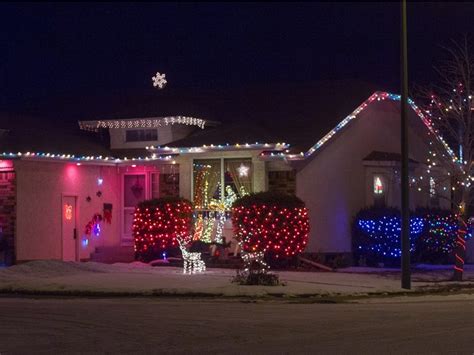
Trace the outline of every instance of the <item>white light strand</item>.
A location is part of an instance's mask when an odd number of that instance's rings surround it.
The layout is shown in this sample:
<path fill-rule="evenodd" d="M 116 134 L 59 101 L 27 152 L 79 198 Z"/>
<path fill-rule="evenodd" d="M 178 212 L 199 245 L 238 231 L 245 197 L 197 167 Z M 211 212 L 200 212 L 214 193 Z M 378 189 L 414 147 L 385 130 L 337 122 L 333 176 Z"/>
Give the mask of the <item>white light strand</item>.
<path fill-rule="evenodd" d="M 117 129 L 149 128 L 158 128 L 163 126 L 181 124 L 181 125 L 196 126 L 202 129 L 205 129 L 206 120 L 198 118 L 185 116 L 169 116 L 167 117 L 150 118 L 130 119 L 102 120 L 92 121 L 79 121 L 79 125 L 80 129 L 84 130 L 97 132 L 100 128 Z"/>
<path fill-rule="evenodd" d="M 285 143 L 277 143 L 273 144 L 265 143 L 257 143 L 251 144 L 247 143 L 243 144 L 238 144 L 230 145 L 232 144 L 216 145 L 212 144 L 208 145 L 204 145 L 199 147 L 190 147 L 184 148 L 176 147 L 172 147 L 164 146 L 166 147 L 156 146 L 147 146 L 146 149 L 152 151 L 156 152 L 172 154 L 192 153 L 201 153 L 213 151 L 238 150 L 245 150 L 270 149 L 279 149 L 283 150 L 289 147 L 289 145 Z"/>
<path fill-rule="evenodd" d="M 186 240 L 191 240 L 192 237 L 185 238 L 179 237 L 177 239 L 182 253 L 183 259 L 183 274 L 190 274 L 201 273 L 206 271 L 206 267 L 205 263 L 201 258 L 201 252 L 191 252 L 187 251 L 186 246 L 187 244 Z"/>
<path fill-rule="evenodd" d="M 266 273 L 270 269 L 269 265 L 265 262 L 264 257 L 264 253 L 262 252 L 243 252 L 242 254 L 242 258 L 244 262 L 244 273 L 248 273 L 252 271 L 256 271 L 259 273 Z"/>
<path fill-rule="evenodd" d="M 166 76 L 166 74 L 165 73 L 161 74 L 158 72 L 152 77 L 153 85 L 153 86 L 158 88 L 159 89 L 163 89 L 167 83 Z"/>

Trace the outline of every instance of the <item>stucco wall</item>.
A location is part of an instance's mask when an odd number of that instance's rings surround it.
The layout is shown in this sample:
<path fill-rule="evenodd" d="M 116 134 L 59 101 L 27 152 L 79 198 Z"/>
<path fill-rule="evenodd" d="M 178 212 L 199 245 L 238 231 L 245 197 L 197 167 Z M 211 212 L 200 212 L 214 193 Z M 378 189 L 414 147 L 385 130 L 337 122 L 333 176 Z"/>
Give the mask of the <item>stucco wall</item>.
<path fill-rule="evenodd" d="M 400 121 L 398 109 L 399 103 L 385 101 L 373 103 L 365 110 L 344 129 L 324 146 L 297 174 L 297 195 L 305 201 L 309 211 L 311 227 L 310 237 L 307 252 L 351 252 L 351 223 L 354 216 L 359 210 L 372 202 L 367 200 L 367 189 L 370 183 L 366 181 L 367 168 L 363 165 L 363 159 L 373 151 L 392 152 L 396 153 L 400 151 Z M 410 158 L 420 162 L 425 162 L 428 154 L 427 143 L 416 133 L 414 129 L 410 128 L 409 136 L 410 146 Z M 419 118 L 410 110 L 410 118 L 419 130 Z M 415 202 L 421 200 L 416 191 L 411 192 Z"/>
<path fill-rule="evenodd" d="M 78 247 L 80 259 L 88 258 L 96 246 L 110 246 L 119 245 L 120 241 L 119 227 L 120 195 L 119 177 L 115 167 L 102 167 L 84 164 L 79 166 L 73 163 L 63 163 L 24 161 L 15 161 L 15 167 L 17 178 L 17 213 L 16 246 L 17 260 L 50 259 L 62 259 L 62 195 L 70 195 L 77 196 L 77 215 Z M 113 203 L 112 221 L 111 225 L 101 222 L 102 231 L 100 237 L 90 237 L 89 245 L 85 248 L 81 243 L 85 226 L 95 213 L 103 213 L 103 203 Z M 98 186 L 97 180 L 100 175 L 103 179 L 103 186 Z M 95 196 L 99 189 L 102 193 L 101 197 Z M 91 196 L 91 202 L 86 201 L 87 196 Z"/>

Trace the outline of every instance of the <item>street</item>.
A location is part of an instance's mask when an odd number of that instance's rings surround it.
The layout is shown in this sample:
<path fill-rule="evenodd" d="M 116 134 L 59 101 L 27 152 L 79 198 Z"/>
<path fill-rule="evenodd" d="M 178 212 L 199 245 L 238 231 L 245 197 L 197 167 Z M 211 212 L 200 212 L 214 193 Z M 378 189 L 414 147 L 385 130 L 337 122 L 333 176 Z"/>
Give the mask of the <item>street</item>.
<path fill-rule="evenodd" d="M 401 302 L 386 300 L 360 304 L 293 304 L 281 301 L 261 302 L 227 301 L 216 299 L 197 300 L 136 298 L 122 299 L 52 299 L 0 298 L 0 354 L 49 353 L 204 353 L 259 353 L 368 354 L 441 353 L 474 354 L 474 302 L 472 298 L 464 300 L 418 301 L 413 297 Z"/>

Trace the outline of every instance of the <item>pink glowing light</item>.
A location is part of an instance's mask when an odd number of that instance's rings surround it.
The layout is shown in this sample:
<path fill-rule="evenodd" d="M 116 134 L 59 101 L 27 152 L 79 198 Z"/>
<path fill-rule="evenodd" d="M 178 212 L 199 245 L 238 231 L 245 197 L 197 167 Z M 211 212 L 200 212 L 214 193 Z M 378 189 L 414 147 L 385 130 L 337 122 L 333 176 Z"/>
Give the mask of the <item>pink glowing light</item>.
<path fill-rule="evenodd" d="M 13 170 L 13 161 L 11 160 L 0 160 L 0 171 L 11 170 Z"/>

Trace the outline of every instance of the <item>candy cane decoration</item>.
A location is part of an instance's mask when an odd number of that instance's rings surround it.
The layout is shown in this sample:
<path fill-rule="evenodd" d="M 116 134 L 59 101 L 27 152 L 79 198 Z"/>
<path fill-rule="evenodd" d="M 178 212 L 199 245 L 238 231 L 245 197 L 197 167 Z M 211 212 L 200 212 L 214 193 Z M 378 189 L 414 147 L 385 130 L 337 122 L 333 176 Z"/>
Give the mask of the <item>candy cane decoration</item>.
<path fill-rule="evenodd" d="M 464 264 L 465 262 L 464 257 L 466 249 L 466 245 L 465 236 L 467 233 L 467 227 L 468 227 L 466 223 L 460 215 L 458 219 L 460 221 L 461 226 L 458 230 L 456 239 L 455 260 L 455 264 L 454 268 L 455 272 L 455 278 L 460 281 L 462 279 L 462 275 L 464 270 Z"/>

